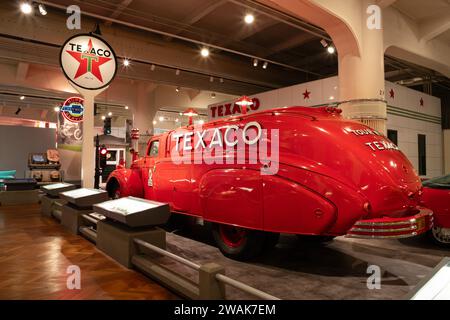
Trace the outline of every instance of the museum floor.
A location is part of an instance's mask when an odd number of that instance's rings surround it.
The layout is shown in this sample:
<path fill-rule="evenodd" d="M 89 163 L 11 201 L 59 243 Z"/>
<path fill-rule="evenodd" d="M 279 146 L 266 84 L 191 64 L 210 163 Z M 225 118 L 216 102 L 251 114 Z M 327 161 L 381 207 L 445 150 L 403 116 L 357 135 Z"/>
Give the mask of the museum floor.
<path fill-rule="evenodd" d="M 171 229 L 167 236 L 168 250 L 199 264 L 212 261 L 224 266 L 228 276 L 283 299 L 401 299 L 445 256 L 449 256 L 449 250 L 438 248 L 423 239 L 385 240 L 359 240 L 340 237 L 325 246 L 301 242 L 294 236 L 283 236 L 278 246 L 255 261 L 246 263 L 234 261 L 225 257 L 213 246 L 207 233 L 198 227 L 193 230 L 183 230 Z M 96 249 L 95 245 L 80 236 L 75 236 L 65 231 L 57 221 L 40 215 L 38 205 L 0 207 L 0 299 L 177 299 L 175 295 L 139 273 L 125 268 Z M 67 290 L 66 285 L 67 275 L 66 270 L 69 265 L 78 265 L 81 270 L 81 290 Z M 368 265 L 378 265 L 382 271 L 381 290 L 367 290 Z M 155 257 L 158 262 L 195 280 L 196 276 L 190 269 L 164 257 Z M 227 286 L 227 299 L 249 299 L 254 298 Z"/>
<path fill-rule="evenodd" d="M 123 267 L 98 250 L 93 244 L 81 237 L 73 235 L 65 231 L 56 220 L 40 216 L 39 205 L 27 205 L 25 206 L 0 206 L 0 299 L 172 299 L 177 298 L 174 294 L 155 283 L 141 274 Z M 68 290 L 66 283 L 68 276 L 66 270 L 69 265 L 76 265 L 80 267 L 81 273 L 81 290 Z"/>

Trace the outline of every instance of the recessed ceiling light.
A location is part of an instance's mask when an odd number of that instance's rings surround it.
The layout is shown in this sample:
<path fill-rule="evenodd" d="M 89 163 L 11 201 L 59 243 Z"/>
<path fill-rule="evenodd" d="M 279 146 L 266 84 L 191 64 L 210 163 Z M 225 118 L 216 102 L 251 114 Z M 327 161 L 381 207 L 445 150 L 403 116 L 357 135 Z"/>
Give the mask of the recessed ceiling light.
<path fill-rule="evenodd" d="M 123 62 L 123 66 L 128 67 L 130 65 L 130 61 L 128 59 L 124 59 Z"/>
<path fill-rule="evenodd" d="M 153 120 L 153 125 L 156 125 L 157 123 L 157 121 L 155 120 Z"/>
<path fill-rule="evenodd" d="M 330 45 L 330 46 L 327 47 L 327 50 L 329 54 L 333 54 L 335 52 L 335 48 L 334 47 Z"/>
<path fill-rule="evenodd" d="M 209 53 L 209 49 L 205 47 L 201 49 L 201 53 L 200 51 L 202 57 L 208 57 L 210 52 Z"/>
<path fill-rule="evenodd" d="M 164 121 L 164 117 L 162 116 L 160 116 L 159 119 L 160 122 L 163 122 Z"/>
<path fill-rule="evenodd" d="M 156 67 L 153 63 L 150 68 L 151 71 L 154 71 Z"/>
<path fill-rule="evenodd" d="M 179 119 L 177 118 L 176 117 L 175 122 L 179 122 Z"/>
<path fill-rule="evenodd" d="M 125 106 L 125 110 L 128 110 L 130 108 L 127 106 Z"/>
<path fill-rule="evenodd" d="M 21 8 L 22 13 L 27 14 L 28 14 L 32 13 L 33 9 L 30 3 L 26 2 L 22 2 L 20 5 L 20 10 Z"/>
<path fill-rule="evenodd" d="M 258 59 L 254 58 L 256 59 L 253 59 L 253 66 L 256 67 L 258 66 L 258 61 L 259 63 Z"/>
<path fill-rule="evenodd" d="M 114 114 L 112 112 L 108 112 L 108 116 L 110 117 Z"/>
<path fill-rule="evenodd" d="M 210 76 L 210 80 L 209 78 L 210 82 L 212 82 L 214 81 L 214 77 L 212 76 Z"/>
<path fill-rule="evenodd" d="M 24 100 L 25 98 L 25 96 L 20 96 L 20 100 Z"/>
<path fill-rule="evenodd" d="M 180 87 L 176 87 L 175 91 L 176 89 L 176 92 L 178 92 L 180 91 Z"/>
<path fill-rule="evenodd" d="M 103 120 L 107 119 L 105 118 L 107 117 L 103 115 L 101 118 Z"/>
<path fill-rule="evenodd" d="M 265 61 L 262 67 L 263 69 L 267 69 L 268 63 L 269 62 Z"/>
<path fill-rule="evenodd" d="M 61 111 L 60 110 L 60 107 L 56 106 L 55 108 L 54 106 L 54 111 L 57 112 Z"/>
<path fill-rule="evenodd" d="M 44 5 L 43 4 L 39 4 L 38 7 L 40 14 L 44 16 L 47 15 L 47 11 Z"/>
<path fill-rule="evenodd" d="M 177 68 L 175 74 L 178 76 L 180 74 L 180 70 L 178 69 Z"/>
<path fill-rule="evenodd" d="M 251 14 L 246 14 L 244 18 L 245 23 L 248 24 L 252 24 L 254 21 L 254 16 Z"/>

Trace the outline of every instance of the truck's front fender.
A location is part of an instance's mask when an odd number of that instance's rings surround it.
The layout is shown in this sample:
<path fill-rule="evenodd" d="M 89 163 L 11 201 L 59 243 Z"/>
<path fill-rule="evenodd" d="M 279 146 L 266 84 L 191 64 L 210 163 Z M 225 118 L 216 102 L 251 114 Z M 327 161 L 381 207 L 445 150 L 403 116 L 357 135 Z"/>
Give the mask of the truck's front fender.
<path fill-rule="evenodd" d="M 120 189 L 120 196 L 122 197 L 131 196 L 143 198 L 144 194 L 143 189 L 143 185 L 141 177 L 140 171 L 135 169 L 119 169 L 113 171 L 110 175 L 107 181 L 106 188 L 109 192 L 113 189 L 116 184 L 118 184 Z"/>

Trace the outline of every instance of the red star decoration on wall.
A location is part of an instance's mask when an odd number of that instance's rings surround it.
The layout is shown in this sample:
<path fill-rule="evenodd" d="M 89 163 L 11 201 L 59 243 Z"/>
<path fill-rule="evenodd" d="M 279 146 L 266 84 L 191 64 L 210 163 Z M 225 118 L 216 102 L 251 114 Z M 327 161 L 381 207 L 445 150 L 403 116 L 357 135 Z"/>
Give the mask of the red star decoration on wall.
<path fill-rule="evenodd" d="M 306 88 L 304 93 L 302 93 L 304 97 L 304 99 L 309 99 L 310 97 L 310 93 L 312 92 L 309 92 Z"/>
<path fill-rule="evenodd" d="M 88 48 L 85 52 L 81 52 L 71 51 L 67 50 L 67 54 L 68 53 L 79 62 L 79 66 L 75 75 L 74 78 L 75 79 L 89 72 L 96 77 L 99 81 L 103 83 L 101 72 L 99 67 L 105 63 L 110 61 L 112 58 L 101 57 L 90 53 L 92 46 L 92 40 L 90 39 L 88 44 Z"/>
<path fill-rule="evenodd" d="M 424 101 L 422 97 L 421 96 L 420 102 L 420 106 L 424 106 Z"/>
<path fill-rule="evenodd" d="M 394 99 L 395 97 L 395 93 L 393 89 L 391 88 L 389 92 L 390 98 Z"/>

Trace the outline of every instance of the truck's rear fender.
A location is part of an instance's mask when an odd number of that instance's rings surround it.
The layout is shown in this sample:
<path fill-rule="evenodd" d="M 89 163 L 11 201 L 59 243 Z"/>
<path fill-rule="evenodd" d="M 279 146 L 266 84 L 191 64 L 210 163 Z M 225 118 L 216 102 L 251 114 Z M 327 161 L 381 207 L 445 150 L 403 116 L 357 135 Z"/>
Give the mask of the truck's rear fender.
<path fill-rule="evenodd" d="M 309 229 L 314 231 L 310 233 L 318 234 L 341 235 L 346 233 L 353 226 L 355 222 L 367 216 L 370 212 L 370 205 L 367 198 L 361 192 L 358 188 L 352 187 L 328 176 L 304 168 L 300 168 L 285 164 L 280 164 L 277 176 L 287 181 L 291 181 L 293 190 L 300 186 L 321 197 L 322 200 L 313 205 L 305 199 L 304 203 L 298 202 L 296 206 L 295 197 L 286 199 L 291 201 L 291 205 L 284 204 L 283 206 L 292 207 L 291 214 L 295 216 L 302 215 L 302 219 L 308 219 L 302 223 L 310 223 Z M 276 215 L 276 206 L 267 202 L 271 199 L 273 203 L 281 202 L 274 195 L 274 191 L 265 195 L 265 216 Z M 333 205 L 336 210 L 334 213 L 334 220 L 330 221 L 330 214 L 319 205 L 324 205 L 325 200 Z M 281 189 L 274 186 L 273 190 Z M 271 212 L 269 206 L 273 208 Z M 300 229 L 300 233 L 305 233 Z M 281 198 L 281 193 L 278 198 Z"/>
<path fill-rule="evenodd" d="M 143 184 L 141 180 L 141 175 L 139 170 L 131 169 L 119 169 L 113 171 L 110 175 L 107 181 L 106 188 L 112 197 L 111 191 L 118 183 L 120 190 L 120 196 L 123 197 L 130 196 L 139 197 L 143 198 L 144 194 L 143 189 Z"/>

